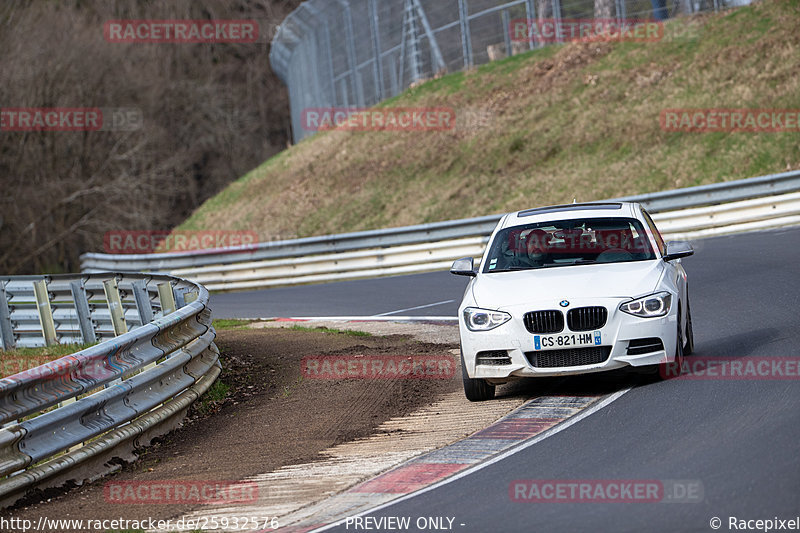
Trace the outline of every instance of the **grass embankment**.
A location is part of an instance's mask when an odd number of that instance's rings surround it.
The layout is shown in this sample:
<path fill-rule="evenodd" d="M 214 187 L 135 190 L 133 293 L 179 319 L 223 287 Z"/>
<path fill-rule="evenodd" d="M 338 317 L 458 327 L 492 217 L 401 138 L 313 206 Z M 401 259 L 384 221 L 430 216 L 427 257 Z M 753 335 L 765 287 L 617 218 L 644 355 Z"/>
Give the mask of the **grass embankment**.
<path fill-rule="evenodd" d="M 737 179 L 800 168 L 800 133 L 679 133 L 662 131 L 658 117 L 664 108 L 800 108 L 800 32 L 796 31 L 800 13 L 799 0 L 771 0 L 725 13 L 670 21 L 662 41 L 646 43 L 587 43 L 552 46 L 424 83 L 381 105 L 387 106 L 449 106 L 462 117 L 469 113 L 483 114 L 486 120 L 476 128 L 442 132 L 323 132 L 277 155 L 208 201 L 182 225 L 182 229 L 255 230 L 263 240 L 285 234 L 307 236 L 405 225 L 497 213 L 548 204 L 601 199 Z"/>

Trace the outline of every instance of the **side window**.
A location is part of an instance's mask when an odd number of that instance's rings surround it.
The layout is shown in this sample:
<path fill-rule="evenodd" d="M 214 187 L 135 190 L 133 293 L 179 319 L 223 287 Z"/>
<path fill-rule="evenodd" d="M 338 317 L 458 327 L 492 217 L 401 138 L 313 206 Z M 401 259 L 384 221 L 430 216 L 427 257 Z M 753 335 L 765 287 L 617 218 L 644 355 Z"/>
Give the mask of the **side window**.
<path fill-rule="evenodd" d="M 657 245 L 662 255 L 666 254 L 666 246 L 664 240 L 649 214 L 642 208 L 642 213 L 650 228 L 656 240 Z"/>

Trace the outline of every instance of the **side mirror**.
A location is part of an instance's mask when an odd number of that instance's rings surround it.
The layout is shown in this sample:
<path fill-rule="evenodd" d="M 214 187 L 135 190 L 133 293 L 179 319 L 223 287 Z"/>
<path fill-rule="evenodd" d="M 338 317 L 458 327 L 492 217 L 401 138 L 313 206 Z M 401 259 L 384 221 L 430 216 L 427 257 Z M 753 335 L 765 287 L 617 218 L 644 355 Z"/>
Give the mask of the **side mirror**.
<path fill-rule="evenodd" d="M 450 270 L 450 273 L 456 275 L 474 277 L 478 275 L 474 268 L 474 259 L 471 257 L 455 260 Z"/>
<path fill-rule="evenodd" d="M 694 251 L 690 243 L 683 241 L 672 241 L 667 243 L 667 252 L 664 256 L 664 261 L 669 261 L 693 255 Z"/>

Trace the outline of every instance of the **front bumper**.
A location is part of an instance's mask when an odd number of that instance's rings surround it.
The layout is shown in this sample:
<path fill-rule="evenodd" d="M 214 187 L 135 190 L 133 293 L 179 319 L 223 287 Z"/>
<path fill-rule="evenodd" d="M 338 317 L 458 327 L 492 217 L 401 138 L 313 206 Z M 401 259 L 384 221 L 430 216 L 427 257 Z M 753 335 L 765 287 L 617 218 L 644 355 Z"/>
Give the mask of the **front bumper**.
<path fill-rule="evenodd" d="M 512 315 L 510 321 L 492 330 L 484 332 L 474 332 L 467 329 L 463 317 L 463 307 L 459 314 L 460 337 L 465 369 L 469 377 L 501 380 L 506 378 L 558 376 L 607 371 L 631 366 L 636 367 L 661 364 L 674 361 L 677 338 L 677 306 L 674 299 L 669 314 L 660 318 L 641 318 L 626 314 L 617 308 L 629 298 L 608 298 L 604 299 L 571 299 L 569 308 L 561 309 L 557 302 L 535 302 L 530 305 L 499 309 Z M 598 330 L 601 334 L 601 346 L 610 347 L 610 354 L 604 362 L 588 365 L 542 368 L 533 367 L 525 352 L 543 352 L 556 348 L 547 348 L 535 351 L 534 336 L 526 328 L 522 317 L 529 311 L 560 309 L 566 315 L 567 310 L 586 306 L 604 306 L 608 311 L 608 318 L 605 325 Z M 661 339 L 664 349 L 639 355 L 628 355 L 629 342 L 634 339 L 657 338 Z M 476 364 L 476 356 L 480 351 L 507 351 L 511 364 Z M 573 333 L 565 322 L 563 335 Z"/>

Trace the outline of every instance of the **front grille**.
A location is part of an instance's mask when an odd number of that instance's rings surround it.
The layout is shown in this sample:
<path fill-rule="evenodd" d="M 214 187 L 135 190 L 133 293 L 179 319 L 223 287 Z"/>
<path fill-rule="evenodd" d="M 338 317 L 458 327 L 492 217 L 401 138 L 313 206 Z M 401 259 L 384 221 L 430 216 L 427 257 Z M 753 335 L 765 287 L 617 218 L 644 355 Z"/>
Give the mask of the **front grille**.
<path fill-rule="evenodd" d="M 542 334 L 557 333 L 563 331 L 564 327 L 564 320 L 563 313 L 558 310 L 548 310 L 544 311 L 537 311 L 524 314 L 524 323 L 528 332 L 536 334 Z"/>
<path fill-rule="evenodd" d="M 526 352 L 525 354 L 530 364 L 536 368 L 546 368 L 569 367 L 598 364 L 608 360 L 612 347 L 606 346 L 597 347 L 579 348 Z"/>
<path fill-rule="evenodd" d="M 659 338 L 644 338 L 642 339 L 636 339 L 629 341 L 627 349 L 627 355 L 640 355 L 658 351 L 664 350 L 664 346 L 662 340 Z"/>
<path fill-rule="evenodd" d="M 606 324 L 608 312 L 605 307 L 583 307 L 570 310 L 567 316 L 567 322 L 570 330 L 575 332 L 596 330 L 601 328 Z"/>
<path fill-rule="evenodd" d="M 481 351 L 476 356 L 476 365 L 489 365 L 498 366 L 511 364 L 511 359 L 507 351 Z"/>

